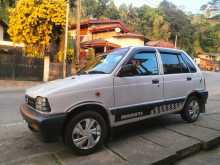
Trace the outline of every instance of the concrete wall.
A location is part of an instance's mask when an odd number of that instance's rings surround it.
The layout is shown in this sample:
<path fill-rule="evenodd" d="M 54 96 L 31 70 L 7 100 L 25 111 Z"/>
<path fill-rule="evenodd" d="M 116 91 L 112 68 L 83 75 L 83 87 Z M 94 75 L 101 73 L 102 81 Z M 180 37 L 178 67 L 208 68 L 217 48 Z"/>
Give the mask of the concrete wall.
<path fill-rule="evenodd" d="M 3 34 L 4 34 L 3 30 L 3 26 L 1 24 L 0 27 L 0 42 L 2 40 L 3 42 Z"/>

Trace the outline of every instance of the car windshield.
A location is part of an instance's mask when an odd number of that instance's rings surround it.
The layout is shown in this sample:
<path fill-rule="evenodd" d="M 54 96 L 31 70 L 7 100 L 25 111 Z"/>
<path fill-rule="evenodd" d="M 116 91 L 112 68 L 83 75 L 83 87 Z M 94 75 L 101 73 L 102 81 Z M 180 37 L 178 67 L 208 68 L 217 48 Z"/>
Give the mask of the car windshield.
<path fill-rule="evenodd" d="M 110 53 L 105 55 L 104 58 L 99 61 L 94 67 L 89 69 L 90 70 L 85 71 L 85 73 L 90 74 L 108 74 L 112 72 L 120 61 L 121 61 L 124 56 L 125 56 L 129 49 L 127 48 L 119 48 L 121 49 L 117 49 Z"/>

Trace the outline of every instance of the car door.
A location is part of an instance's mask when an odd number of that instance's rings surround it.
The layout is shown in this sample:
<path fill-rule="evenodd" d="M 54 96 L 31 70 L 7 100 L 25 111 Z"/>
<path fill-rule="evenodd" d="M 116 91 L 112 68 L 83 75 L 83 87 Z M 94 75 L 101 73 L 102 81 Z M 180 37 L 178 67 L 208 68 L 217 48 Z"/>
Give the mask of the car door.
<path fill-rule="evenodd" d="M 188 55 L 184 53 L 182 53 L 181 56 L 184 61 L 188 67 L 191 73 L 191 77 L 192 81 L 191 79 L 192 82 L 191 91 L 200 90 L 204 90 L 205 86 L 204 79 L 202 73 L 198 73 L 194 63 L 193 64 L 192 59 L 190 59 L 189 55 Z"/>
<path fill-rule="evenodd" d="M 162 51 L 160 51 L 161 61 L 162 61 L 164 74 L 163 76 L 164 82 L 164 98 L 166 101 L 175 100 L 184 100 L 189 93 L 191 92 L 192 84 L 192 79 L 191 74 L 188 67 L 187 67 L 182 58 L 180 53 L 176 52 Z"/>
<path fill-rule="evenodd" d="M 158 57 L 155 49 L 149 49 L 145 49 L 139 50 L 134 50 L 130 57 L 124 65 L 130 65 L 135 66 L 133 70 L 129 73 L 125 75 L 116 76 L 114 79 L 114 84 L 115 104 L 115 108 L 118 109 L 129 107 L 133 107 L 144 106 L 150 103 L 162 101 L 163 97 L 163 79 L 160 75 L 160 69 L 158 63 Z"/>

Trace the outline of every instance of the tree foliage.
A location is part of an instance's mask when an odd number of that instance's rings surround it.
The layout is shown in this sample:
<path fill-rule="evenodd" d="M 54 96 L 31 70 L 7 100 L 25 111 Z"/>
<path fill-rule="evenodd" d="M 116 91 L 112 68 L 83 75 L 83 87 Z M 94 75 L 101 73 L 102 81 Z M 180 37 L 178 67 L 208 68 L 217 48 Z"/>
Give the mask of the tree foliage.
<path fill-rule="evenodd" d="M 47 50 L 48 52 L 52 43 L 59 39 L 59 37 L 64 27 L 65 23 L 65 15 L 66 1 L 64 0 L 19 0 L 16 5 L 16 7 L 10 10 L 9 21 L 9 26 L 8 33 L 10 34 L 12 41 L 19 43 L 24 43 L 26 46 L 26 50 L 30 53 L 36 55 L 44 55 Z"/>
<path fill-rule="evenodd" d="M 147 38 L 151 40 L 162 40 L 174 42 L 177 35 L 178 39 L 177 46 L 194 55 L 204 52 L 220 52 L 220 20 L 216 19 L 215 23 L 201 16 L 195 15 L 188 15 L 171 3 L 165 0 L 161 2 L 160 6 L 157 8 L 152 8 L 146 5 L 139 7 L 123 4 L 118 7 L 115 5 L 113 0 L 82 0 L 82 18 L 101 18 L 120 19 L 126 24 L 131 31 L 142 33 Z M 45 50 L 50 48 L 51 43 L 57 42 L 65 24 L 65 16 L 66 0 L 18 0 L 15 8 L 10 11 L 9 32 L 13 41 L 18 42 L 22 42 L 27 46 L 27 50 L 32 53 L 44 54 Z M 8 6 L 7 10 L 15 4 L 15 0 L 0 0 L 0 5 Z M 71 0 L 71 8 L 75 7 L 75 0 Z M 73 8 L 71 13 L 71 17 L 75 17 L 75 12 Z M 219 0 L 212 0 L 212 3 L 219 3 Z"/>
<path fill-rule="evenodd" d="M 163 1 L 160 5 L 159 7 L 160 11 L 164 13 L 165 19 L 170 23 L 170 27 L 172 32 L 170 38 L 170 40 L 174 41 L 176 36 L 178 37 L 178 47 L 184 49 L 189 52 L 193 52 L 193 45 L 191 44 L 193 41 L 193 35 L 195 30 L 192 24 L 191 25 L 191 20 L 190 16 L 187 16 L 183 11 L 179 9 L 173 4 L 167 1 Z"/>
<path fill-rule="evenodd" d="M 107 17 L 113 19 L 120 19 L 119 11 L 117 7 L 115 5 L 113 0 L 82 0 L 82 7 L 83 5 L 82 12 L 82 16 L 88 18 L 100 18 Z"/>
<path fill-rule="evenodd" d="M 173 4 L 165 0 L 161 2 L 158 8 L 152 8 L 146 5 L 139 7 L 135 7 L 131 5 L 122 4 L 118 9 L 114 4 L 112 0 L 82 0 L 83 13 L 83 17 L 88 18 L 106 18 L 119 19 L 123 21 L 128 27 L 132 31 L 138 32 L 144 34 L 147 39 L 154 40 L 162 40 L 174 42 L 177 35 L 178 40 L 177 44 L 178 48 L 183 49 L 195 56 L 199 53 L 206 52 L 213 52 L 220 51 L 220 20 L 214 25 L 205 18 L 201 16 L 193 15 L 188 15 L 178 8 Z M 219 0 L 213 0 L 209 3 L 219 3 Z"/>
<path fill-rule="evenodd" d="M 8 12 L 10 7 L 14 7 L 14 6 L 16 2 L 16 0 L 0 0 L 0 18 L 7 22 L 8 22 L 8 15 L 9 13 Z"/>

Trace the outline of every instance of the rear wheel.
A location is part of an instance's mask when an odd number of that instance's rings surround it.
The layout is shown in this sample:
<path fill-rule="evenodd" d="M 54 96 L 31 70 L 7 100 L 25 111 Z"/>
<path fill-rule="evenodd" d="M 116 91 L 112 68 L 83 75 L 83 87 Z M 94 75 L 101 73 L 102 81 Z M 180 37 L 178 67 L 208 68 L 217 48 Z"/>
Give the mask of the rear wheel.
<path fill-rule="evenodd" d="M 89 112 L 82 112 L 78 114 L 71 119 L 67 125 L 65 133 L 65 140 L 66 144 L 72 148 L 76 153 L 82 155 L 89 154 L 95 151 L 101 146 L 102 146 L 106 138 L 107 134 L 107 127 L 106 123 L 104 119 L 99 113 L 91 111 L 87 111 Z"/>
<path fill-rule="evenodd" d="M 202 108 L 200 100 L 195 96 L 190 96 L 192 97 L 189 97 L 186 103 L 182 112 L 181 111 L 181 115 L 182 119 L 188 122 L 195 122 L 198 118 L 200 114 L 201 110 L 201 106 Z"/>

